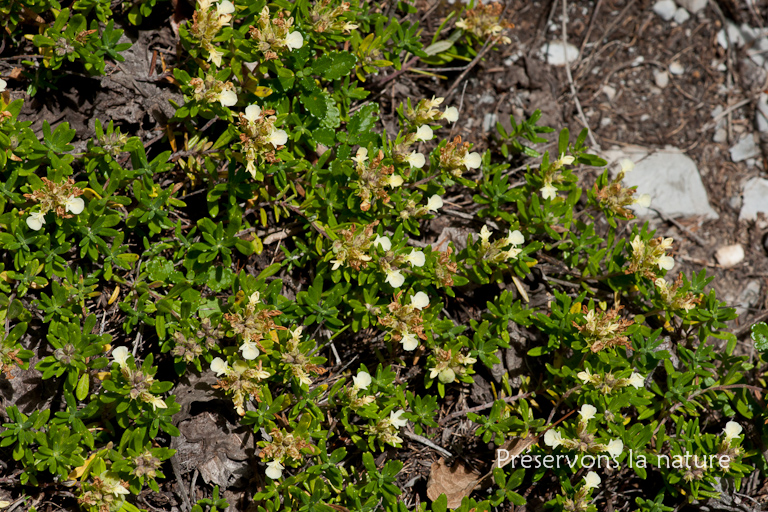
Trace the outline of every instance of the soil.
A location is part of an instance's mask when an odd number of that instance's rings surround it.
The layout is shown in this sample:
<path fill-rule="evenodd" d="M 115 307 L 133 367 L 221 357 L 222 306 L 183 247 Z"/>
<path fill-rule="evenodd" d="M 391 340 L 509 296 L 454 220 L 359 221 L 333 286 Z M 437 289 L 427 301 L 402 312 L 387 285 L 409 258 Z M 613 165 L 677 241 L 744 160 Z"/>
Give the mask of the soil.
<path fill-rule="evenodd" d="M 768 260 L 765 243 L 768 220 L 738 221 L 742 183 L 753 177 L 766 177 L 768 152 L 753 161 L 732 163 L 728 150 L 743 134 L 755 132 L 756 94 L 766 87 L 765 75 L 740 64 L 748 49 L 733 50 L 730 55 L 715 42 L 725 18 L 758 26 L 768 25 L 768 1 L 742 2 L 718 0 L 681 25 L 663 20 L 653 12 L 651 0 L 568 1 L 568 40 L 581 50 L 571 69 L 574 88 L 587 123 L 601 149 L 630 143 L 651 148 L 677 146 L 696 162 L 718 219 L 678 218 L 675 223 L 658 218 L 648 219 L 660 235 L 674 237 L 678 270 L 688 274 L 706 267 L 719 296 L 744 313 L 731 328 L 741 335 L 743 353 L 750 354 L 744 328 L 768 311 Z M 573 134 L 583 127 L 564 67 L 548 66 L 539 51 L 545 42 L 562 40 L 562 1 L 509 0 L 505 17 L 514 24 L 511 43 L 489 53 L 464 75 L 462 70 L 443 72 L 444 80 L 411 70 L 373 82 L 377 100 L 381 102 L 384 126 L 393 124 L 394 106 L 407 99 L 446 95 L 446 104 L 460 106 L 460 120 L 452 132 L 482 149 L 498 147 L 494 122 L 509 126 L 510 114 L 518 120 L 539 108 L 543 113 L 541 124 L 557 128 L 567 126 Z M 168 100 L 180 101 L 176 88 L 164 77 L 165 65 L 172 66 L 177 52 L 174 26 L 182 14 L 160 4 L 152 17 L 153 29 L 127 35 L 134 44 L 123 63 L 116 63 L 106 77 L 58 83 L 60 90 L 28 100 L 23 113 L 40 134 L 44 119 L 54 126 L 66 120 L 77 130 L 76 152 L 94 135 L 93 118 L 112 119 L 126 132 L 140 135 L 148 144 L 149 157 L 167 148 Z M 236 510 L 248 509 L 248 496 L 263 487 L 263 478 L 244 466 L 253 452 L 253 436 L 229 422 L 230 407 L 204 391 L 210 387 L 189 381 L 179 401 L 183 406 L 182 436 L 174 446 L 189 459 L 165 471 L 167 479 L 160 492 L 142 495 L 138 504 L 151 510 L 179 510 L 183 507 L 179 483 L 192 491 L 200 474 L 208 481 L 232 486 L 223 493 Z M 407 440 L 403 450 L 386 450 L 378 459 L 399 458 L 406 464 L 398 480 L 409 509 L 427 500 L 426 488 L 431 464 L 440 457 L 423 443 Z M 441 445 L 450 446 L 460 463 L 486 471 L 494 449 L 477 441 L 472 423 L 464 418 L 447 422 Z M 618 491 L 599 496 L 599 510 L 634 510 L 633 489 L 663 482 L 642 482 L 624 473 L 615 473 L 604 488 Z M 52 399 L 52 392 L 31 371 L 29 377 L 0 389 L 7 403 L 32 404 Z M 469 397 L 447 396 L 454 407 L 446 413 L 489 401 L 495 372 L 480 373 Z M 452 6 L 446 3 L 417 0 L 426 41 Z M 460 198 L 448 198 L 456 242 L 467 238 L 461 233 L 475 225 Z M 734 268 L 722 269 L 713 256 L 718 247 L 739 243 L 745 248 L 745 260 Z M 726 109 L 744 100 L 749 100 L 726 117 L 728 140 L 713 143 L 712 111 L 719 106 Z M 738 491 L 766 507 L 768 495 L 765 479 L 756 473 Z M 677 61 L 684 67 L 684 74 L 672 76 L 664 89 L 655 85 L 653 73 Z M 15 55 L 29 53 L 28 49 L 6 49 L 0 60 L 0 75 L 10 76 L 18 66 Z M 520 372 L 521 360 L 512 349 L 506 354 L 503 371 Z M 530 503 L 523 510 L 538 510 L 552 495 L 526 495 Z M 465 318 L 479 318 L 479 312 L 468 299 L 456 314 Z M 598 173 L 587 167 L 580 171 L 584 184 L 589 185 Z M 229 453 L 213 462 L 200 453 Z M 481 304 L 483 289 L 474 290 L 474 299 Z M 354 349 L 338 344 L 342 356 Z M 516 157 L 511 164 L 519 167 L 526 162 Z M 267 251 L 262 256 L 267 263 L 275 256 Z M 552 145 L 541 144 L 536 150 L 552 149 Z M 407 368 L 399 369 L 404 378 L 410 374 Z M 26 97 L 17 89 L 11 97 Z M 433 226 L 436 235 L 444 226 Z"/>

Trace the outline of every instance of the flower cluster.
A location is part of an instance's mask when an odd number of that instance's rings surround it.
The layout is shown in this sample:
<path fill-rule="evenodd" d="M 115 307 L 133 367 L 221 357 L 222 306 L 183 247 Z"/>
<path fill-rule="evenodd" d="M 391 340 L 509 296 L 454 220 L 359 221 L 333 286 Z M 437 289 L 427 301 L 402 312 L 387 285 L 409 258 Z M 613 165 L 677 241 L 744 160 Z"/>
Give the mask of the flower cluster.
<path fill-rule="evenodd" d="M 742 452 L 741 448 L 734 442 L 740 437 L 743 429 L 739 424 L 733 421 L 728 421 L 723 431 L 724 438 L 720 444 L 717 458 L 721 468 L 726 469 L 730 466 L 730 462 L 737 459 L 737 458 Z"/>
<path fill-rule="evenodd" d="M 454 284 L 453 276 L 457 273 L 458 267 L 457 263 L 451 259 L 451 255 L 453 251 L 453 248 L 449 246 L 445 251 L 437 252 L 437 262 L 435 266 L 435 276 L 440 285 L 447 287 L 452 287 Z"/>
<path fill-rule="evenodd" d="M 652 239 L 646 243 L 637 234 L 631 243 L 632 253 L 629 266 L 625 271 L 626 274 L 635 273 L 641 273 L 650 278 L 655 279 L 658 270 L 671 270 L 675 265 L 674 259 L 670 256 L 666 255 L 666 251 L 672 247 L 673 242 L 673 238 L 662 238 Z"/>
<path fill-rule="evenodd" d="M 511 230 L 506 238 L 502 238 L 491 242 L 490 238 L 493 232 L 486 226 L 483 226 L 479 234 L 480 245 L 478 252 L 479 257 L 488 262 L 497 263 L 516 259 L 522 251 L 518 246 L 522 245 L 525 241 L 524 237 L 519 230 Z"/>
<path fill-rule="evenodd" d="M 419 218 L 429 214 L 435 214 L 444 205 L 442 198 L 437 195 L 433 195 L 428 200 L 426 205 L 419 205 L 413 198 L 406 201 L 401 210 L 399 216 L 402 220 L 406 220 L 410 218 Z"/>
<path fill-rule="evenodd" d="M 128 359 L 130 354 L 126 346 L 116 347 L 112 352 L 112 356 L 114 360 L 119 366 L 121 374 L 131 387 L 129 394 L 131 400 L 138 400 L 152 405 L 154 411 L 157 408 L 165 409 L 167 406 L 163 399 L 151 393 L 150 389 L 155 381 L 153 376 L 128 364 Z"/>
<path fill-rule="evenodd" d="M 131 475 L 138 478 L 146 477 L 150 478 L 154 478 L 157 476 L 161 476 L 160 468 L 162 464 L 161 460 L 153 455 L 151 451 L 146 451 L 132 459 L 132 463 L 134 467 L 131 472 Z"/>
<path fill-rule="evenodd" d="M 191 35 L 198 39 L 202 48 L 208 52 L 209 56 L 207 60 L 214 63 L 217 67 L 221 66 L 221 62 L 223 54 L 212 42 L 222 27 L 226 25 L 231 21 L 235 8 L 230 0 L 222 0 L 215 2 L 211 0 L 198 0 L 197 5 L 197 9 L 193 15 L 193 23 L 190 31 Z M 212 4 L 215 4 L 215 8 L 211 10 Z"/>
<path fill-rule="evenodd" d="M 404 111 L 404 115 L 411 126 L 418 127 L 443 120 L 453 123 L 457 121 L 459 113 L 457 107 L 448 107 L 442 112 L 436 109 L 445 101 L 443 97 L 438 98 L 434 97 L 430 100 L 426 99 L 421 99 L 417 104 L 415 108 L 411 108 L 410 101 Z M 430 137 L 423 140 L 428 140 L 432 138 Z M 421 134 L 426 136 L 426 133 Z"/>
<path fill-rule="evenodd" d="M 395 296 L 395 300 L 388 306 L 388 314 L 377 317 L 380 325 L 390 330 L 393 339 L 402 343 L 403 347 L 406 351 L 410 351 L 415 350 L 418 345 L 418 339 L 427 340 L 423 330 L 423 320 L 420 312 L 425 308 L 429 306 L 429 297 L 423 292 L 418 292 L 411 297 L 408 305 L 402 305 L 399 301 L 402 291 Z"/>
<path fill-rule="evenodd" d="M 412 267 L 423 267 L 426 261 L 426 258 L 423 252 L 412 248 L 407 254 L 402 254 L 396 255 L 391 249 L 391 241 L 386 235 L 384 237 L 377 235 L 373 242 L 373 245 L 379 247 L 385 251 L 385 255 L 378 260 L 378 264 L 386 276 L 385 282 L 389 284 L 394 288 L 398 288 L 403 285 L 405 278 L 400 267 L 409 263 Z"/>
<path fill-rule="evenodd" d="M 353 386 L 348 389 L 348 395 L 350 406 L 354 411 L 372 403 L 375 401 L 375 397 L 370 395 L 362 395 L 361 392 L 368 389 L 372 381 L 370 374 L 364 371 L 360 371 L 357 375 L 353 377 Z"/>
<path fill-rule="evenodd" d="M 313 3 L 309 16 L 312 24 L 311 29 L 316 33 L 320 34 L 328 32 L 343 32 L 348 34 L 359 26 L 343 18 L 342 16 L 350 10 L 350 2 L 342 2 L 338 5 L 332 5 L 332 0 L 320 0 Z"/>
<path fill-rule="evenodd" d="M 461 177 L 463 172 L 481 167 L 482 162 L 482 158 L 480 154 L 476 152 L 470 152 L 470 143 L 461 141 L 461 136 L 456 136 L 453 142 L 448 142 L 444 147 L 440 148 L 440 153 L 439 160 L 441 169 L 450 175 L 456 177 Z"/>
<path fill-rule="evenodd" d="M 354 224 L 347 230 L 342 230 L 338 233 L 342 236 L 334 242 L 332 248 L 335 259 L 330 260 L 333 265 L 332 270 L 337 270 L 340 266 L 345 265 L 350 267 L 357 271 L 365 267 L 372 258 L 368 253 L 374 242 L 373 230 L 378 223 L 377 221 L 367 225 L 359 232 Z"/>
<path fill-rule="evenodd" d="M 584 512 L 588 510 L 590 505 L 589 493 L 592 489 L 596 489 L 601 483 L 601 478 L 593 471 L 589 471 L 584 478 L 584 484 L 575 494 L 573 498 L 569 498 L 564 501 L 564 509 L 570 512 Z"/>
<path fill-rule="evenodd" d="M 355 169 L 358 175 L 357 186 L 357 194 L 361 201 L 360 209 L 365 212 L 369 210 L 376 199 L 381 199 L 383 203 L 387 204 L 390 200 L 386 187 L 394 188 L 399 187 L 404 182 L 401 176 L 394 174 L 394 167 L 391 165 L 383 165 L 384 155 L 383 151 L 379 150 L 376 156 L 369 161 L 367 148 L 359 148 L 354 158 L 352 159 L 355 163 Z"/>
<path fill-rule="evenodd" d="M 259 349 L 264 350 L 260 342 L 273 330 L 285 330 L 286 328 L 275 324 L 272 318 L 281 314 L 282 312 L 269 307 L 256 310 L 260 303 L 259 293 L 255 292 L 249 298 L 244 310 L 240 312 L 229 313 L 223 316 L 229 323 L 235 334 L 239 336 L 241 340 L 240 352 L 245 360 L 254 360 L 260 355 Z"/>
<path fill-rule="evenodd" d="M 604 311 L 597 309 L 589 309 L 583 305 L 583 312 L 585 315 L 585 324 L 581 325 L 574 321 L 573 325 L 577 329 L 592 352 L 598 352 L 602 350 L 619 346 L 623 346 L 627 348 L 631 348 L 631 343 L 628 337 L 624 334 L 627 328 L 634 323 L 632 320 L 627 320 L 619 317 L 619 312 L 624 307 L 618 304 L 615 308 L 608 311 Z"/>
<path fill-rule="evenodd" d="M 304 43 L 304 39 L 300 32 L 291 30 L 293 25 L 294 19 L 290 17 L 286 19 L 286 13 L 278 12 L 273 19 L 270 14 L 269 8 L 265 6 L 261 12 L 257 22 L 256 26 L 251 26 L 249 30 L 251 37 L 255 40 L 259 50 L 264 56 L 265 60 L 277 59 L 279 54 L 286 50 L 290 51 L 294 49 L 298 49 L 302 47 Z"/>
<path fill-rule="evenodd" d="M 249 105 L 239 116 L 240 138 L 246 162 L 246 170 L 256 179 L 256 165 L 262 161 L 273 163 L 280 161 L 275 155 L 275 151 L 282 149 L 289 139 L 285 130 L 275 128 L 276 119 L 274 110 L 263 110 L 257 105 Z"/>
<path fill-rule="evenodd" d="M 654 280 L 657 292 L 667 307 L 674 311 L 683 310 L 687 312 L 691 310 L 701 303 L 702 299 L 689 292 L 683 291 L 683 275 L 681 272 L 671 286 L 665 279 L 660 277 Z"/>
<path fill-rule="evenodd" d="M 291 336 L 287 343 L 286 347 L 281 356 L 281 360 L 286 366 L 289 372 L 303 385 L 308 385 L 313 384 L 309 374 L 323 374 L 325 369 L 312 362 L 308 356 L 299 349 L 299 345 L 301 341 L 301 335 L 303 328 L 300 325 L 290 332 Z"/>
<path fill-rule="evenodd" d="M 197 78 L 191 79 L 189 83 L 193 88 L 193 93 L 192 97 L 194 101 L 209 103 L 219 103 L 225 107 L 229 107 L 234 106 L 237 102 L 237 97 L 234 85 L 230 82 L 223 82 L 217 79 L 212 75 L 206 75 L 205 79 Z"/>
<path fill-rule="evenodd" d="M 615 390 L 628 386 L 632 386 L 637 389 L 644 387 L 644 377 L 635 371 L 628 378 L 617 378 L 610 372 L 604 375 L 598 374 L 592 374 L 588 368 L 587 370 L 578 373 L 577 376 L 585 385 L 590 384 L 604 394 L 610 394 Z"/>
<path fill-rule="evenodd" d="M 486 40 L 492 38 L 497 38 L 504 44 L 510 44 L 511 40 L 506 34 L 507 29 L 512 29 L 514 25 L 504 20 L 500 19 L 504 9 L 504 4 L 501 2 L 496 2 L 483 5 L 482 0 L 478 0 L 474 8 L 466 10 L 461 17 L 456 23 L 456 27 L 472 33 L 479 38 Z"/>
<path fill-rule="evenodd" d="M 575 157 L 569 156 L 563 154 L 547 168 L 542 170 L 543 175 L 542 179 L 543 185 L 540 189 L 540 192 L 543 199 L 554 199 L 557 195 L 557 189 L 554 184 L 562 182 L 562 175 L 559 173 L 560 169 L 567 165 L 571 165 L 575 162 Z"/>
<path fill-rule="evenodd" d="M 377 436 L 383 443 L 387 443 L 396 446 L 400 445 L 402 441 L 398 434 L 398 430 L 406 425 L 408 420 L 401 418 L 405 411 L 401 410 L 391 412 L 389 416 L 382 419 L 372 426 L 368 426 L 367 431 L 368 434 Z"/>
<path fill-rule="evenodd" d="M 46 222 L 45 215 L 52 210 L 59 218 L 70 218 L 81 213 L 86 205 L 80 196 L 84 191 L 74 186 L 74 180 L 70 178 L 59 184 L 54 183 L 42 176 L 43 187 L 30 194 L 24 194 L 25 198 L 37 202 L 41 208 L 30 213 L 26 220 L 28 227 L 38 232 Z"/>
<path fill-rule="evenodd" d="M 263 369 L 261 360 L 254 368 L 248 361 L 236 359 L 230 368 L 227 362 L 216 356 L 211 363 L 211 369 L 219 377 L 218 384 L 212 387 L 222 389 L 233 394 L 233 402 L 237 413 L 242 417 L 245 413 L 244 403 L 252 398 L 261 402 L 261 394 L 260 383 L 271 375 Z"/>
<path fill-rule="evenodd" d="M 561 433 L 553 429 L 547 430 L 544 436 L 544 443 L 548 446 L 555 448 L 562 445 L 566 449 L 592 454 L 607 452 L 611 458 L 615 459 L 620 456 L 624 448 L 623 442 L 619 439 L 614 439 L 606 443 L 600 443 L 595 439 L 595 435 L 589 431 L 589 423 L 595 416 L 598 410 L 590 404 L 583 404 L 580 410 L 580 419 L 577 425 L 575 438 L 564 438 Z"/>
<path fill-rule="evenodd" d="M 178 331 L 173 334 L 175 345 L 170 354 L 179 358 L 186 363 L 190 363 L 197 359 L 203 352 L 203 347 L 195 339 L 187 338 L 182 332 Z"/>
<path fill-rule="evenodd" d="M 622 182 L 626 174 L 634 168 L 634 163 L 630 160 L 626 159 L 621 161 L 621 166 L 620 170 L 616 176 L 610 183 L 600 189 L 596 183 L 594 189 L 595 196 L 601 208 L 608 210 L 627 219 L 634 219 L 634 214 L 627 208 L 634 204 L 644 207 L 649 207 L 651 203 L 651 196 L 648 194 L 643 194 L 635 198 L 636 187 L 624 188 Z"/>
<path fill-rule="evenodd" d="M 470 372 L 468 366 L 477 362 L 477 359 L 463 354 L 458 350 L 450 349 L 446 350 L 437 347 L 434 351 L 435 367 L 429 368 L 431 380 L 438 376 L 439 381 L 445 384 L 453 383 L 457 378 L 461 379 Z"/>
<path fill-rule="evenodd" d="M 112 512 L 120 510 L 125 501 L 125 496 L 130 494 L 128 482 L 120 480 L 119 476 L 111 472 L 105 472 L 93 477 L 92 482 L 83 482 L 80 496 L 77 501 L 87 510 L 103 512 Z"/>
<path fill-rule="evenodd" d="M 307 440 L 297 437 L 292 433 L 287 433 L 282 430 L 273 429 L 270 433 L 271 441 L 265 443 L 260 453 L 260 457 L 265 460 L 272 459 L 267 464 L 266 476 L 274 480 L 281 478 L 284 467 L 282 463 L 287 458 L 297 461 L 302 460 L 302 451 L 307 452 L 312 452 L 314 448 Z"/>

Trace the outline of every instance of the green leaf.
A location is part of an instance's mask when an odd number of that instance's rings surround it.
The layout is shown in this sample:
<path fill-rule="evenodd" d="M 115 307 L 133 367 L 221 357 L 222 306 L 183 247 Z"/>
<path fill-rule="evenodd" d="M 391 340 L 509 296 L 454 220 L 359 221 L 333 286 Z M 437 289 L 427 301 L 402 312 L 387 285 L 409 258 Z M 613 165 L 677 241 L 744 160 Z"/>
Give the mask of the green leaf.
<path fill-rule="evenodd" d="M 768 326 L 765 322 L 761 322 L 752 326 L 752 330 L 751 337 L 755 344 L 755 349 L 760 352 L 764 352 L 768 351 Z"/>
<path fill-rule="evenodd" d="M 88 373 L 84 373 L 80 378 L 76 387 L 75 393 L 78 400 L 82 401 L 87 397 L 89 390 L 90 381 Z"/>
<path fill-rule="evenodd" d="M 300 100 L 311 116 L 312 116 L 318 119 L 324 119 L 328 111 L 326 100 L 326 95 L 323 91 L 315 90 L 300 95 Z"/>
<path fill-rule="evenodd" d="M 378 120 L 378 105 L 374 104 L 368 104 L 359 109 L 347 124 L 347 130 L 349 134 L 348 144 L 353 145 L 357 144 L 361 145 L 366 145 L 370 142 L 374 142 L 379 136 L 371 131 Z"/>
<path fill-rule="evenodd" d="M 349 75 L 357 61 L 356 57 L 351 53 L 347 52 L 329 52 L 316 61 L 313 67 L 313 73 L 317 74 L 327 80 L 335 80 Z"/>

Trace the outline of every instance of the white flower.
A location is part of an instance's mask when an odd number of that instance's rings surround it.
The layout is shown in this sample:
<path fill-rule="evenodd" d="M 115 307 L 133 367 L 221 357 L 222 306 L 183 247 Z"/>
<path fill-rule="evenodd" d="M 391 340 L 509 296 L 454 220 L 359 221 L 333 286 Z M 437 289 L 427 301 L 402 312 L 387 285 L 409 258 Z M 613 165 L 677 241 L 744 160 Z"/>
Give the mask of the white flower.
<path fill-rule="evenodd" d="M 481 229 L 480 233 L 479 234 L 480 239 L 484 242 L 488 242 L 489 239 L 492 233 L 492 232 L 485 224 Z"/>
<path fill-rule="evenodd" d="M 557 430 L 551 429 L 545 433 L 544 438 L 544 443 L 548 446 L 555 448 L 563 443 L 563 439 L 562 441 L 562 436 Z"/>
<path fill-rule="evenodd" d="M 208 60 L 212 62 L 217 67 L 221 66 L 223 54 L 224 53 L 216 48 L 211 48 L 209 52 L 209 56 Z"/>
<path fill-rule="evenodd" d="M 421 153 L 413 151 L 406 159 L 410 166 L 421 169 L 425 165 L 426 161 L 425 156 Z"/>
<path fill-rule="evenodd" d="M 5 91 L 7 86 L 7 82 L 4 80 L 0 79 L 0 93 L 1 93 Z"/>
<path fill-rule="evenodd" d="M 304 41 L 303 36 L 297 31 L 289 33 L 285 40 L 286 46 L 291 49 L 300 49 L 303 45 Z"/>
<path fill-rule="evenodd" d="M 422 267 L 425 263 L 425 256 L 423 252 L 415 250 L 412 250 L 406 257 L 406 261 L 413 266 L 418 267 Z"/>
<path fill-rule="evenodd" d="M 66 211 L 76 215 L 80 214 L 84 208 L 84 202 L 82 198 L 78 197 L 70 196 L 65 203 L 65 209 Z"/>
<path fill-rule="evenodd" d="M 282 477 L 282 472 L 284 467 L 277 459 L 267 463 L 267 468 L 265 472 L 266 476 L 273 480 L 276 480 Z"/>
<path fill-rule="evenodd" d="M 595 407 L 589 404 L 583 404 L 580 410 L 580 414 L 582 418 L 581 422 L 587 422 L 595 417 L 597 410 Z"/>
<path fill-rule="evenodd" d="M 674 267 L 675 263 L 673 258 L 665 255 L 665 256 L 660 257 L 657 262 L 658 266 L 662 269 L 666 270 L 670 270 Z"/>
<path fill-rule="evenodd" d="M 39 231 L 45 223 L 45 219 L 44 215 L 41 211 L 37 211 L 32 213 L 27 217 L 26 222 L 29 228 L 36 231 Z"/>
<path fill-rule="evenodd" d="M 120 367 L 124 367 L 127 365 L 127 361 L 129 354 L 128 347 L 122 346 L 115 348 L 112 352 L 112 356 L 115 362 L 117 362 Z"/>
<path fill-rule="evenodd" d="M 251 123 L 255 123 L 262 115 L 262 109 L 257 105 L 253 104 L 246 107 L 245 112 L 245 118 Z"/>
<path fill-rule="evenodd" d="M 159 397 L 152 395 L 151 398 L 151 402 L 150 402 L 154 410 L 157 408 L 165 409 L 167 408 L 167 404 Z"/>
<path fill-rule="evenodd" d="M 551 184 L 544 184 L 546 185 L 539 190 L 543 199 L 554 199 L 557 195 L 557 188 Z"/>
<path fill-rule="evenodd" d="M 358 389 L 367 389 L 370 384 L 371 384 L 372 380 L 370 374 L 366 372 L 362 371 L 358 375 L 353 377 L 354 387 Z"/>
<path fill-rule="evenodd" d="M 418 340 L 417 336 L 411 333 L 406 332 L 400 341 L 403 346 L 404 350 L 411 351 L 415 349 L 418 345 Z"/>
<path fill-rule="evenodd" d="M 402 428 L 407 424 L 408 420 L 403 418 L 401 419 L 402 414 L 404 414 L 404 410 L 401 409 L 397 411 L 392 411 L 390 414 L 390 423 L 397 428 Z"/>
<path fill-rule="evenodd" d="M 642 194 L 634 200 L 634 203 L 646 208 L 650 207 L 651 203 L 651 196 L 648 194 Z"/>
<path fill-rule="evenodd" d="M 392 175 L 388 176 L 387 183 L 390 187 L 395 188 L 401 186 L 404 181 L 402 177 L 398 175 Z"/>
<path fill-rule="evenodd" d="M 634 372 L 630 375 L 628 384 L 634 387 L 640 389 L 638 388 L 644 387 L 644 378 L 640 373 Z"/>
<path fill-rule="evenodd" d="M 626 173 L 630 172 L 634 169 L 635 165 L 633 161 L 629 159 L 622 159 L 620 162 L 620 167 L 622 172 Z"/>
<path fill-rule="evenodd" d="M 569 156 L 561 155 L 557 162 L 559 164 L 558 167 L 564 165 L 570 165 L 575 161 L 575 157 L 571 156 Z"/>
<path fill-rule="evenodd" d="M 608 443 L 606 452 L 607 451 L 612 458 L 616 458 L 622 454 L 624 445 L 621 439 L 614 439 Z"/>
<path fill-rule="evenodd" d="M 592 374 L 590 372 L 588 368 L 587 370 L 577 373 L 577 378 L 578 378 L 583 381 L 584 381 L 585 384 L 589 382 L 592 378 Z"/>
<path fill-rule="evenodd" d="M 429 298 L 425 292 L 419 291 L 411 297 L 411 306 L 416 309 L 421 310 L 429 306 Z"/>
<path fill-rule="evenodd" d="M 597 488 L 601 482 L 601 478 L 593 471 L 589 471 L 585 478 L 585 485 L 587 489 L 593 488 Z"/>
<path fill-rule="evenodd" d="M 220 102 L 222 106 L 229 107 L 234 106 L 237 102 L 237 96 L 235 92 L 231 90 L 227 89 L 220 92 L 218 97 L 218 101 Z"/>
<path fill-rule="evenodd" d="M 453 107 L 447 107 L 442 115 L 442 119 L 444 119 L 451 123 L 457 122 L 459 115 L 458 108 L 451 106 Z"/>
<path fill-rule="evenodd" d="M 383 250 L 387 251 L 391 249 L 391 240 L 386 236 L 381 236 L 377 235 L 373 242 L 373 246 L 380 245 Z"/>
<path fill-rule="evenodd" d="M 359 27 L 357 26 L 359 25 L 348 22 L 346 22 L 343 28 L 343 31 L 345 31 L 348 33 L 352 30 L 353 30 Z"/>
<path fill-rule="evenodd" d="M 417 129 L 416 136 L 416 141 L 430 141 L 433 137 L 433 132 L 430 126 L 426 125 L 422 125 Z"/>
<path fill-rule="evenodd" d="M 466 153 L 462 161 L 467 169 L 475 169 L 479 168 L 482 163 L 482 158 L 480 154 L 476 152 Z"/>
<path fill-rule="evenodd" d="M 246 340 L 240 348 L 243 358 L 247 360 L 251 360 L 255 359 L 259 356 L 260 352 L 256 344 L 250 340 Z"/>
<path fill-rule="evenodd" d="M 352 157 L 352 159 L 356 164 L 360 165 L 364 163 L 367 159 L 368 150 L 362 147 L 357 150 L 356 155 L 355 157 Z"/>
<path fill-rule="evenodd" d="M 235 7 L 230 0 L 222 0 L 217 6 L 217 14 L 220 16 L 225 15 L 229 15 L 235 12 Z"/>
<path fill-rule="evenodd" d="M 441 383 L 445 384 L 449 384 L 455 381 L 455 373 L 451 368 L 446 368 L 439 373 L 438 378 Z"/>
<path fill-rule="evenodd" d="M 398 288 L 402 286 L 405 280 L 405 278 L 399 270 L 390 270 L 392 269 L 386 271 L 387 278 L 386 276 L 385 282 L 389 283 L 393 288 Z"/>
<path fill-rule="evenodd" d="M 267 142 L 271 143 L 274 148 L 286 144 L 288 139 L 287 134 L 284 130 L 280 129 L 276 130 L 273 130 L 269 136 Z"/>
<path fill-rule="evenodd" d="M 260 292 L 256 291 L 250 295 L 249 298 L 249 304 L 251 305 L 255 305 L 259 303 L 260 299 Z"/>
<path fill-rule="evenodd" d="M 426 206 L 427 210 L 436 213 L 438 209 L 442 207 L 444 203 L 442 199 L 439 195 L 434 195 L 429 198 Z"/>
<path fill-rule="evenodd" d="M 333 263 L 332 270 L 337 270 L 343 263 L 343 261 L 341 260 L 330 260 L 331 263 Z"/>
<path fill-rule="evenodd" d="M 211 370 L 218 376 L 226 374 L 228 369 L 229 369 L 228 365 L 225 361 L 218 357 L 215 357 L 211 362 Z"/>
<path fill-rule="evenodd" d="M 724 428 L 723 433 L 725 436 L 726 440 L 730 441 L 732 439 L 739 437 L 743 429 L 738 423 L 733 421 L 729 421 Z"/>
<path fill-rule="evenodd" d="M 512 231 L 511 229 L 507 238 L 507 244 L 516 245 L 522 245 L 525 241 L 523 234 L 518 230 Z"/>

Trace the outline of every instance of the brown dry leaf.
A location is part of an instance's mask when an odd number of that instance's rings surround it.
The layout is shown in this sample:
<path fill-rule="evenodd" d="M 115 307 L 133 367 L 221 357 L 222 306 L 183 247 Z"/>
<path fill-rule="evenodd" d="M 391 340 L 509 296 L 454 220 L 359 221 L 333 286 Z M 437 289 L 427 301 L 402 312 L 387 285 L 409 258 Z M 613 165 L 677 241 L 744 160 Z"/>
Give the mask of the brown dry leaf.
<path fill-rule="evenodd" d="M 441 494 L 446 494 L 447 500 L 447 506 L 451 509 L 459 507 L 463 498 L 471 493 L 481 476 L 466 467 L 458 461 L 450 468 L 445 464 L 445 459 L 441 458 L 440 460 L 432 464 L 427 489 L 427 496 L 433 501 L 440 497 Z"/>

